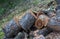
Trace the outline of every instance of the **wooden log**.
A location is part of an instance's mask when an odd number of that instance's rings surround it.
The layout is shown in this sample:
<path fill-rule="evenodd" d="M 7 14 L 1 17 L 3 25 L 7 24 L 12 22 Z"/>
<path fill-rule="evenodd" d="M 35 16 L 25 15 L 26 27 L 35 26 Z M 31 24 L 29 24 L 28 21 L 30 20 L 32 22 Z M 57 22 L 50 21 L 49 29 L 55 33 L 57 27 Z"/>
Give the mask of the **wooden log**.
<path fill-rule="evenodd" d="M 36 37 L 40 35 L 46 36 L 47 35 L 53 31 L 52 29 L 48 28 L 44 28 L 40 30 L 31 31 L 30 34 L 30 36 Z"/>
<path fill-rule="evenodd" d="M 59 31 L 60 31 L 60 17 L 57 16 L 55 17 L 50 18 L 48 24 L 46 25 L 54 30 Z"/>
<path fill-rule="evenodd" d="M 52 5 L 54 1 L 52 1 L 46 5 L 48 6 L 49 7 Z"/>
<path fill-rule="evenodd" d="M 14 20 L 13 18 L 11 21 L 8 21 L 10 22 L 3 27 L 3 32 L 4 32 L 6 37 L 14 37 L 20 30 L 19 26 L 18 26 Z"/>
<path fill-rule="evenodd" d="M 60 10 L 57 10 L 57 12 L 55 13 L 50 11 L 49 13 L 46 14 L 49 15 L 49 18 L 48 19 L 46 19 L 47 17 L 44 16 L 44 15 L 41 16 L 40 14 L 40 16 L 39 19 L 35 22 L 35 25 L 39 29 L 43 27 L 43 24 L 44 26 L 46 25 L 48 27 L 52 28 L 53 30 L 60 31 L 59 27 L 60 28 Z M 42 17 L 44 17 L 42 18 Z M 43 23 L 42 23 L 43 22 Z M 46 23 L 46 24 L 45 23 Z M 45 24 L 45 25 L 44 24 Z"/>
<path fill-rule="evenodd" d="M 60 10 L 56 12 L 56 14 L 53 12 L 49 12 L 48 15 L 50 15 L 49 17 L 51 18 L 46 19 L 47 17 L 44 16 L 42 15 L 43 18 L 41 18 L 41 16 L 40 16 L 39 20 L 37 20 L 35 24 L 37 28 L 39 29 L 39 28 L 43 27 L 42 25 L 46 26 L 44 24 L 46 23 L 46 25 L 48 27 L 52 28 L 53 30 L 60 31 L 59 27 L 60 28 Z M 41 23 L 44 22 L 44 23 Z M 44 20 L 43 19 L 44 19 Z M 43 20 L 43 21 L 42 21 Z"/>
<path fill-rule="evenodd" d="M 44 38 L 48 39 L 60 39 L 60 32 L 53 32 L 51 33 Z"/>
<path fill-rule="evenodd" d="M 19 32 L 14 39 L 25 39 L 25 33 L 23 32 Z"/>
<path fill-rule="evenodd" d="M 49 28 L 43 28 L 42 30 L 38 30 L 40 31 L 36 33 L 39 35 L 41 35 L 45 36 L 52 32 L 53 30 Z"/>
<path fill-rule="evenodd" d="M 19 23 L 21 26 L 25 31 L 29 30 L 31 26 L 35 23 L 35 19 L 36 20 L 34 16 L 33 17 L 34 13 L 32 16 L 31 12 L 26 13 L 24 16 L 23 16 L 21 20 L 19 20 Z"/>
<path fill-rule="evenodd" d="M 24 14 L 24 15 L 20 20 L 20 17 L 19 17 L 15 19 L 13 19 L 7 24 L 3 27 L 3 32 L 5 33 L 6 37 L 14 37 L 16 34 L 17 36 L 17 34 L 21 29 L 21 28 L 27 31 L 34 23 L 35 21 L 35 17 L 33 16 L 34 14 L 30 12 L 26 12 L 26 14 Z"/>
<path fill-rule="evenodd" d="M 42 28 L 42 27 L 47 25 L 49 18 L 45 15 L 43 14 L 39 16 L 35 23 L 35 25 L 38 29 Z"/>

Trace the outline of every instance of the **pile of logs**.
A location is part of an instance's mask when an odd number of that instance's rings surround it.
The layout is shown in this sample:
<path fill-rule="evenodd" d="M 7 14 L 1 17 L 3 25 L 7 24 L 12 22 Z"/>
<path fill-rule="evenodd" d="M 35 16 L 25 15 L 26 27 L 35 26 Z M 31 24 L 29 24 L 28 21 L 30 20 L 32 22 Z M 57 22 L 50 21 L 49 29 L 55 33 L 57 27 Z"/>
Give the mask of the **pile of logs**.
<path fill-rule="evenodd" d="M 4 39 L 30 39 L 28 38 L 33 39 L 46 39 L 43 37 L 54 31 L 60 31 L 60 8 L 59 10 L 60 7 L 58 6 L 57 5 L 56 11 L 44 11 L 42 10 L 37 13 L 35 13 L 31 10 L 30 9 L 27 13 L 26 11 L 25 13 L 22 17 L 18 16 L 13 18 L 12 20 L 8 22 L 9 23 L 4 26 L 3 25 L 3 29 L 2 27 L 4 34 L 5 32 L 5 36 Z"/>

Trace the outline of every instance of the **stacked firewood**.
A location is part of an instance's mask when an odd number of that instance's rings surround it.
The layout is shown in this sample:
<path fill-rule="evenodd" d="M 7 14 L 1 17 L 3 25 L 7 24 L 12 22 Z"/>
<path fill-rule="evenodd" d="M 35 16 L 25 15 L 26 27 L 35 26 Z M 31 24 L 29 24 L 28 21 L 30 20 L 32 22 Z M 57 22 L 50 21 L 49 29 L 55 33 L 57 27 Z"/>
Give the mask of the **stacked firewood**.
<path fill-rule="evenodd" d="M 48 11 L 42 10 L 37 11 L 39 12 L 34 12 L 31 10 L 30 10 L 26 12 L 25 11 L 25 15 L 24 13 L 22 17 L 21 16 L 17 16 L 12 19 L 12 20 L 8 22 L 9 23 L 4 26 L 3 25 L 3 29 L 2 27 L 4 33 L 5 33 L 4 39 L 45 39 L 45 37 L 43 37 L 54 31 L 60 31 L 60 9 L 58 8 L 57 8 L 53 11 L 47 10 Z M 56 6 L 58 7 L 60 6 Z M 52 3 L 52 2 L 51 1 L 51 3 Z M 50 4 L 50 3 L 49 2 L 49 4 Z"/>

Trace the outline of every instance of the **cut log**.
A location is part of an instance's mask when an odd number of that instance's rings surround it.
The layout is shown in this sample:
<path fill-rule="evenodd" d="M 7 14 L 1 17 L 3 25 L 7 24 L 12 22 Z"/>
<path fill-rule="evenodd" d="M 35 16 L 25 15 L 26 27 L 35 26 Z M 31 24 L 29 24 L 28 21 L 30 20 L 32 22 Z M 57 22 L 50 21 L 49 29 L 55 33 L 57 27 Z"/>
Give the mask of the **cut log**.
<path fill-rule="evenodd" d="M 25 39 L 25 32 L 19 32 L 18 35 L 13 39 Z"/>
<path fill-rule="evenodd" d="M 33 15 L 34 15 L 34 14 L 30 12 L 26 12 L 26 14 L 24 14 L 24 15 L 20 20 L 19 17 L 16 21 L 16 19 L 12 19 L 8 24 L 3 27 L 3 32 L 5 33 L 6 37 L 14 37 L 16 34 L 17 36 L 17 34 L 21 29 L 21 28 L 27 31 L 34 23 L 36 19 L 35 18 Z"/>
<path fill-rule="evenodd" d="M 29 12 L 27 13 L 23 16 L 21 20 L 19 20 L 19 23 L 23 29 L 27 31 L 28 30 L 29 30 L 31 26 L 35 23 L 35 19 L 36 20 L 34 16 L 33 17 L 34 13 L 33 15 Z"/>
<path fill-rule="evenodd" d="M 50 18 L 48 24 L 46 25 L 54 30 L 59 31 L 60 31 L 60 17 L 56 16 L 57 17 Z"/>
<path fill-rule="evenodd" d="M 43 28 L 43 29 L 38 31 L 37 34 L 40 35 L 46 36 L 47 35 L 53 31 L 52 29 L 48 28 Z"/>
<path fill-rule="evenodd" d="M 35 23 L 35 25 L 38 29 L 42 28 L 42 27 L 47 25 L 48 21 L 49 18 L 45 15 L 44 16 L 43 14 L 39 16 Z"/>
<path fill-rule="evenodd" d="M 36 37 L 40 35 L 46 36 L 47 35 L 53 31 L 52 29 L 48 28 L 44 28 L 40 30 L 31 31 L 30 34 L 30 36 Z"/>
<path fill-rule="evenodd" d="M 52 28 L 53 30 L 60 31 L 60 10 L 56 10 L 58 11 L 55 13 L 52 11 L 53 12 L 50 11 L 46 14 L 50 17 L 47 17 L 44 15 L 43 14 L 39 16 L 39 20 L 38 18 L 36 22 L 35 21 L 35 26 L 39 29 L 43 27 L 44 26 L 46 26 Z"/>
<path fill-rule="evenodd" d="M 54 32 L 50 33 L 50 34 L 46 36 L 46 39 L 60 39 L 60 32 Z"/>
<path fill-rule="evenodd" d="M 59 9 L 56 13 L 56 14 L 52 12 L 50 12 L 47 14 L 51 16 L 48 16 L 51 18 L 45 19 L 48 18 L 43 15 L 41 16 L 40 14 L 39 18 L 40 19 L 36 21 L 35 24 L 38 29 L 44 26 L 45 26 L 52 28 L 53 30 L 60 31 L 60 11 Z M 42 17 L 43 17 L 43 18 L 42 19 Z M 42 22 L 43 22 L 43 23 L 42 24 Z M 46 25 L 44 25 L 44 24 L 45 24 Z"/>
<path fill-rule="evenodd" d="M 3 27 L 3 32 L 4 32 L 6 37 L 14 37 L 20 30 L 20 29 L 14 20 L 13 18 L 10 22 Z"/>

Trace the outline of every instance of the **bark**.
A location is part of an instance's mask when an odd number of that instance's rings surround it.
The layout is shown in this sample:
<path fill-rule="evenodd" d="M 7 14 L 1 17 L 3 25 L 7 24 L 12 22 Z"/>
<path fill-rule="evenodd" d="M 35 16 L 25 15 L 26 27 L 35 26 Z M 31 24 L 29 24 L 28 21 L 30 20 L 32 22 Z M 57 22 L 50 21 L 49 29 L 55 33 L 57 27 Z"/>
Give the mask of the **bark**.
<path fill-rule="evenodd" d="M 38 29 L 44 26 L 46 26 L 52 28 L 53 30 L 60 31 L 60 10 L 57 10 L 55 14 L 53 11 L 49 11 L 47 14 L 49 17 L 48 18 L 43 15 L 43 14 L 39 16 L 39 21 L 38 19 L 35 23 L 35 25 Z"/>
<path fill-rule="evenodd" d="M 35 23 L 35 19 L 36 20 L 34 16 L 30 14 L 32 13 L 29 12 L 27 13 L 23 16 L 21 20 L 19 20 L 19 23 L 23 29 L 27 31 L 28 30 L 29 30 L 31 26 Z"/>
<path fill-rule="evenodd" d="M 17 36 L 16 34 L 16 37 L 13 39 L 25 39 L 25 32 L 19 32 Z"/>
<path fill-rule="evenodd" d="M 29 31 L 29 28 L 33 25 L 35 21 L 35 17 L 29 12 L 27 12 L 22 18 L 17 20 L 15 19 L 16 20 L 13 19 L 6 25 L 3 27 L 3 32 L 5 33 L 6 37 L 14 37 L 16 34 L 17 36 L 17 34 L 21 29 L 21 28 L 27 31 L 28 29 Z"/>
<path fill-rule="evenodd" d="M 4 26 L 3 31 L 4 32 L 6 37 L 14 37 L 19 31 L 20 30 L 18 26 L 14 20 L 12 19 L 9 23 Z"/>
<path fill-rule="evenodd" d="M 38 18 L 35 23 L 35 25 L 38 29 L 42 28 L 42 27 L 47 25 L 49 19 L 46 15 L 42 14 L 38 17 Z"/>
<path fill-rule="evenodd" d="M 60 39 L 60 32 L 53 32 L 51 33 L 44 38 L 48 39 Z"/>
<path fill-rule="evenodd" d="M 38 30 L 40 31 L 36 33 L 39 35 L 41 35 L 45 36 L 52 32 L 52 29 L 48 28 L 43 28 L 42 30 Z"/>
<path fill-rule="evenodd" d="M 44 28 L 40 30 L 31 31 L 30 34 L 30 36 L 35 37 L 39 36 L 40 35 L 46 36 L 47 35 L 53 31 L 52 29 L 48 28 Z"/>
<path fill-rule="evenodd" d="M 57 16 L 55 17 L 50 18 L 48 24 L 46 25 L 54 30 L 59 31 L 60 31 L 60 17 Z"/>

